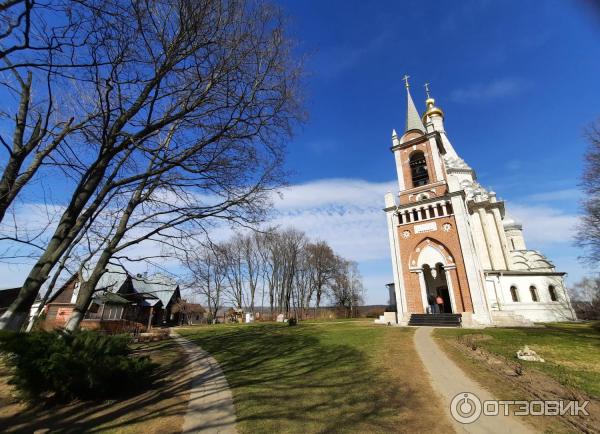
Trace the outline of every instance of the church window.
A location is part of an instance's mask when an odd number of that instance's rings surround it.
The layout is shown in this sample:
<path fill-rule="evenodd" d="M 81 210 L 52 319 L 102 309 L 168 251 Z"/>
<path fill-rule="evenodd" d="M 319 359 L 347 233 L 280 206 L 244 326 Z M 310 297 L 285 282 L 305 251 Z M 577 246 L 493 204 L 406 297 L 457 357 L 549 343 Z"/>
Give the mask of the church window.
<path fill-rule="evenodd" d="M 536 287 L 532 285 L 530 288 L 529 287 L 531 296 L 533 302 L 537 302 L 539 301 L 537 293 Z"/>
<path fill-rule="evenodd" d="M 419 216 L 417 210 L 413 210 L 413 221 L 417 221 L 419 220 Z"/>
<path fill-rule="evenodd" d="M 423 207 L 421 210 L 421 219 L 425 220 L 427 218 L 426 215 L 426 211 Z"/>
<path fill-rule="evenodd" d="M 549 285 L 548 288 L 549 293 L 551 301 L 558 301 L 558 299 L 555 287 L 554 285 Z"/>
<path fill-rule="evenodd" d="M 429 184 L 429 177 L 427 167 L 426 159 L 424 153 L 419 150 L 411 155 L 409 162 L 409 165 L 411 169 L 411 172 L 413 187 L 416 187 L 424 185 Z"/>
<path fill-rule="evenodd" d="M 517 286 L 511 286 L 510 289 L 510 291 L 513 303 L 514 302 L 519 302 L 518 291 L 516 287 Z"/>
<path fill-rule="evenodd" d="M 448 212 L 448 213 L 450 216 L 453 212 L 452 206 L 451 202 L 447 202 L 446 205 Z"/>

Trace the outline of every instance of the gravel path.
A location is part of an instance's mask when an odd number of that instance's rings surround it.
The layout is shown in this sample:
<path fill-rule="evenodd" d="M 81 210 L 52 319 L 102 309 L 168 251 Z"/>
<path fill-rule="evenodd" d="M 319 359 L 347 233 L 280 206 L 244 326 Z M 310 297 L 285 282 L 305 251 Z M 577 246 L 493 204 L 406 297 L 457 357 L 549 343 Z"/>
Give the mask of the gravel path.
<path fill-rule="evenodd" d="M 221 434 L 232 434 L 237 433 L 236 426 L 236 418 L 232 395 L 226 379 L 217 361 L 208 353 L 186 339 L 173 332 L 170 334 L 184 350 L 188 358 L 189 367 L 192 372 L 192 385 L 190 399 L 187 411 L 184 417 L 183 433 Z"/>
<path fill-rule="evenodd" d="M 477 396 L 481 402 L 495 399 L 491 394 L 477 383 L 469 378 L 465 374 L 439 347 L 431 335 L 433 327 L 420 327 L 416 329 L 414 337 L 416 349 L 430 376 L 430 380 L 435 391 L 439 394 L 444 407 L 443 411 L 452 423 L 457 433 L 516 433 L 523 434 L 535 432 L 517 418 L 513 416 L 504 416 L 500 406 L 500 416 L 486 416 L 482 415 L 474 422 L 467 424 L 460 423 L 453 418 L 450 409 L 453 398 L 464 392 L 469 392 Z M 475 406 L 473 400 L 463 398 L 457 402 L 465 405 L 463 409 L 468 415 Z"/>

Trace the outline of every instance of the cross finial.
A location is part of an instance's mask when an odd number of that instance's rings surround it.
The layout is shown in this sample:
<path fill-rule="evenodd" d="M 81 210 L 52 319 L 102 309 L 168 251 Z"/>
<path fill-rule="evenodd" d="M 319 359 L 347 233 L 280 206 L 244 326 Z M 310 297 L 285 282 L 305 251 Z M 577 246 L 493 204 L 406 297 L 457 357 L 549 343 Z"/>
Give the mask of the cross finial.
<path fill-rule="evenodd" d="M 405 85 L 407 89 L 410 87 L 409 82 L 408 84 L 408 79 L 411 77 L 405 74 L 403 78 L 401 79 L 405 81 Z"/>
<path fill-rule="evenodd" d="M 427 97 L 429 100 L 430 96 L 429 83 L 425 83 L 424 85 Z"/>

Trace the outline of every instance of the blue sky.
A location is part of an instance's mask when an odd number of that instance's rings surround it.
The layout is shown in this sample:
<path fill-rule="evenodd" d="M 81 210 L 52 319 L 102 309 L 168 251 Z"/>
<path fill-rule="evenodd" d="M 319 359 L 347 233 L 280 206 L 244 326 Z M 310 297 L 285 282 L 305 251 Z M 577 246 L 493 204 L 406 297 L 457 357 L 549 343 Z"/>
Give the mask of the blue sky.
<path fill-rule="evenodd" d="M 412 93 L 419 109 L 424 109 L 423 82 L 429 82 L 433 95 L 446 114 L 445 126 L 456 151 L 476 170 L 481 184 L 494 189 L 507 203 L 507 209 L 523 221 L 528 247 L 543 250 L 561 270 L 569 273 L 569 283 L 579 279 L 586 270 L 577 260 L 579 253 L 572 245 L 572 229 L 577 220 L 581 195 L 578 188 L 585 142 L 582 129 L 600 115 L 600 21 L 596 10 L 585 3 L 561 1 L 463 1 L 459 2 L 385 1 L 282 1 L 300 52 L 307 56 L 307 105 L 311 118 L 290 144 L 288 166 L 293 172 L 292 183 L 306 184 L 304 188 L 323 198 L 322 203 L 305 209 L 306 215 L 324 214 L 314 226 L 304 226 L 360 262 L 370 302 L 385 302 L 384 284 L 392 278 L 384 217 L 371 211 L 384 203 L 379 191 L 394 185 L 395 168 L 390 148 L 391 129 L 403 129 L 406 103 L 401 77 L 406 73 L 411 76 Z M 335 191 L 349 190 L 358 185 L 354 199 L 335 199 Z M 369 238 L 380 246 L 365 250 Z M 326 216 L 333 216 L 334 224 L 328 230 Z M 340 227 L 343 220 L 349 232 L 345 237 Z M 373 201 L 362 197 L 373 191 Z M 361 224 L 366 230 L 361 238 Z"/>
<path fill-rule="evenodd" d="M 306 231 L 310 237 L 327 240 L 339 253 L 360 263 L 369 303 L 385 303 L 388 299 L 384 285 L 392 279 L 386 223 L 382 210 L 384 193 L 396 190 L 394 161 L 390 150 L 392 129 L 403 130 L 405 120 L 406 98 L 401 76 L 411 75 L 411 91 L 419 109 L 424 109 L 423 83 L 429 82 L 433 97 L 445 112 L 445 127 L 456 151 L 477 171 L 480 184 L 493 189 L 507 202 L 507 211 L 523 221 L 528 247 L 543 251 L 561 270 L 569 273 L 568 283 L 573 283 L 588 271 L 577 259 L 579 252 L 571 243 L 581 197 L 578 186 L 585 146 L 582 129 L 600 115 L 600 11 L 583 2 L 555 1 L 328 1 L 288 0 L 279 2 L 288 18 L 290 31 L 297 42 L 297 53 L 306 58 L 306 105 L 310 118 L 289 144 L 287 167 L 292 173 L 291 186 L 275 206 L 274 222 L 284 226 L 294 226 Z M 0 264 L 1 286 L 19 285 L 28 268 Z M 16 217 L 30 220 L 41 212 L 25 200 Z"/>

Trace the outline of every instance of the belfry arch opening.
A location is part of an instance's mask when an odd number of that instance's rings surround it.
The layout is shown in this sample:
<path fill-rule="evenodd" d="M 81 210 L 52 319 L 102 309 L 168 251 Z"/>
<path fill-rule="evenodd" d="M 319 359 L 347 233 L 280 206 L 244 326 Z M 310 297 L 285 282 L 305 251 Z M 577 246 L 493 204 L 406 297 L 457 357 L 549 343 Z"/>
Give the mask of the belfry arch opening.
<path fill-rule="evenodd" d="M 409 159 L 409 164 L 410 168 L 413 187 L 423 186 L 429 184 L 429 176 L 426 159 L 424 153 L 421 151 L 417 151 L 412 153 Z"/>

